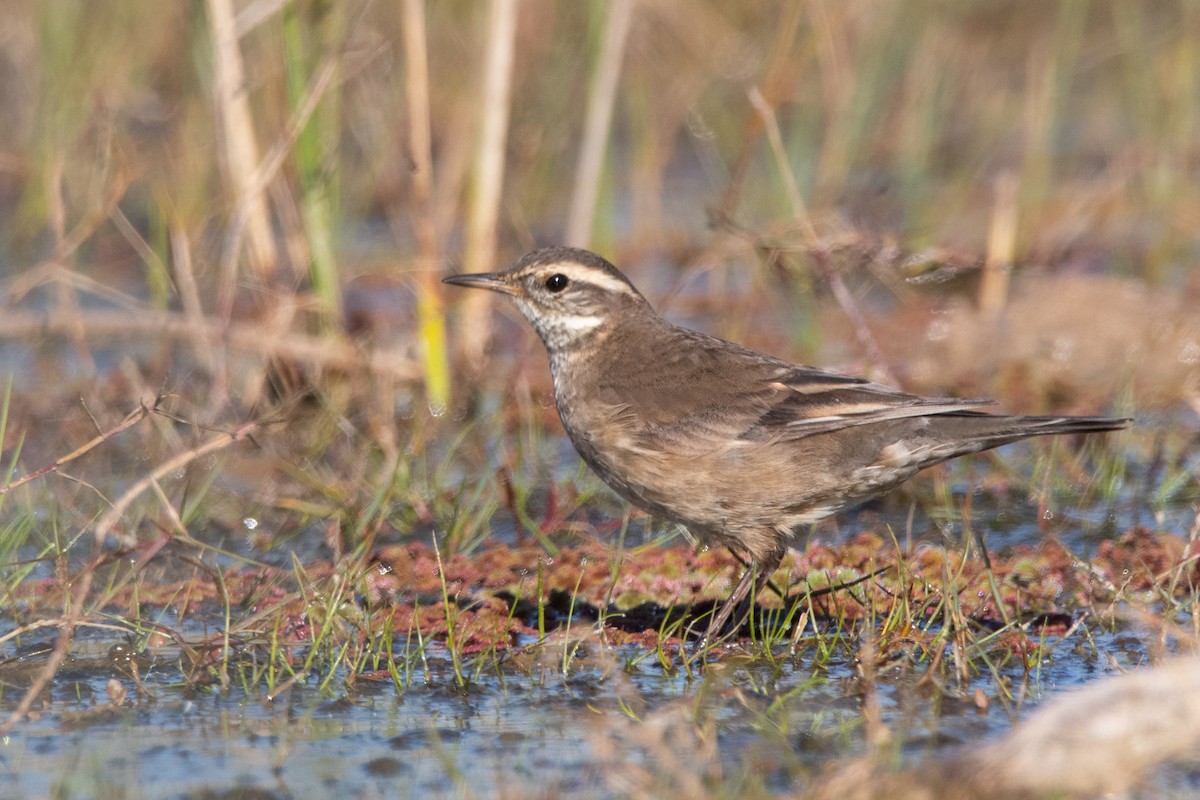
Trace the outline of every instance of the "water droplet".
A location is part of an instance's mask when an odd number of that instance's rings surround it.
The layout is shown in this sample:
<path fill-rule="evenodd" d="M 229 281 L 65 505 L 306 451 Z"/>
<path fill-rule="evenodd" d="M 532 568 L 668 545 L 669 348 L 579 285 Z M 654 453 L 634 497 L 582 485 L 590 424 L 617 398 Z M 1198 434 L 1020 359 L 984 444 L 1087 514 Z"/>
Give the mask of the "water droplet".
<path fill-rule="evenodd" d="M 252 517 L 247 517 L 242 520 L 243 526 L 248 530 L 255 530 L 258 526 L 259 523 L 257 519 Z"/>
<path fill-rule="evenodd" d="M 1054 516 L 1053 512 L 1049 510 L 1045 510 L 1043 514 L 1043 520 L 1052 520 Z"/>
<path fill-rule="evenodd" d="M 1063 362 L 1070 361 L 1073 357 L 1077 348 L 1076 342 L 1070 337 L 1064 336 L 1060 336 L 1054 340 L 1051 352 L 1051 358 L 1056 361 Z"/>

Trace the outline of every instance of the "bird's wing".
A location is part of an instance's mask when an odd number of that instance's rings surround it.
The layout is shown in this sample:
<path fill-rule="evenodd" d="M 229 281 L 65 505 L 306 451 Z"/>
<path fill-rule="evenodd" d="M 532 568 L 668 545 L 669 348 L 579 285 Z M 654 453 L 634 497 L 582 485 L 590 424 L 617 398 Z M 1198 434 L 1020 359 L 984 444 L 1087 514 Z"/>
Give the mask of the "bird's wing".
<path fill-rule="evenodd" d="M 982 406 L 994 405 L 994 401 L 985 399 L 925 397 L 907 393 L 862 379 L 812 367 L 787 365 L 778 377 L 769 381 L 770 394 L 758 393 L 767 401 L 761 415 L 746 427 L 741 438 L 799 438 L 856 426 L 913 417 L 957 413 L 972 413 Z"/>
<path fill-rule="evenodd" d="M 921 397 L 837 372 L 786 362 L 744 347 L 683 329 L 678 329 L 690 342 L 649 360 L 643 372 L 618 392 L 629 409 L 639 409 L 646 417 L 642 420 L 659 435 L 670 432 L 695 435 L 712 440 L 757 441 L 768 439 L 797 439 L 851 427 L 911 417 L 952 413 L 970 413 L 993 400 Z"/>

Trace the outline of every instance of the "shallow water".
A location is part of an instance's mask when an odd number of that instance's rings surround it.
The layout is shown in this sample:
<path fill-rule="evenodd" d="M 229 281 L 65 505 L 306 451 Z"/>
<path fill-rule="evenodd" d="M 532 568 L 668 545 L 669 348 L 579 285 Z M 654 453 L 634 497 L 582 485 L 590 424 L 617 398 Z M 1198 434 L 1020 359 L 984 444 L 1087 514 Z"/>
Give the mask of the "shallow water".
<path fill-rule="evenodd" d="M 775 663 L 733 657 L 701 676 L 666 671 L 642 650 L 584 644 L 565 675 L 561 669 L 563 645 L 550 645 L 534 665 L 489 664 L 467 690 L 458 687 L 442 648 L 432 644 L 406 689 L 360 678 L 349 691 L 336 679 L 328 688 L 299 684 L 272 701 L 239 689 L 199 694 L 182 688 L 176 652 L 167 647 L 138 660 L 146 696 L 139 699 L 128 673 L 117 667 L 107 638 L 87 635 L 54 684 L 51 703 L 0 742 L 0 797 L 198 797 L 254 788 L 263 797 L 431 797 L 516 795 L 587 797 L 621 796 L 623 770 L 637 764 L 669 781 L 674 757 L 695 770 L 744 779 L 769 791 L 796 791 L 825 763 L 864 751 L 859 674 L 854 654 L 837 644 L 826 658 L 811 637 L 804 638 L 794 656 L 780 649 Z M 1050 640 L 1051 650 L 1029 672 L 1016 662 L 998 668 L 1010 697 L 999 696 L 996 675 L 977 673 L 961 684 L 934 689 L 907 668 L 879 669 L 876 686 L 882 720 L 898 743 L 904 760 L 917 761 L 1004 730 L 1037 704 L 1088 681 L 1145 663 L 1150 654 L 1140 632 L 1120 625 L 1114 631 L 1079 629 L 1065 640 Z M 129 706 L 106 710 L 106 685 L 115 678 L 130 694 Z M 5 709 L 18 699 L 19 673 L 6 669 Z M 706 753 L 691 724 L 716 732 L 713 751 Z M 975 705 L 977 689 L 989 699 L 985 710 Z"/>
<path fill-rule="evenodd" d="M 467 657 L 468 688 L 458 685 L 444 643 L 430 642 L 422 658 L 407 658 L 401 685 L 338 672 L 324 686 L 304 681 L 268 701 L 262 688 L 188 689 L 175 646 L 148 648 L 136 657 L 144 696 L 128 671 L 129 642 L 115 632 L 84 628 L 37 715 L 0 741 L 0 797 L 357 797 L 622 797 L 632 785 L 672 787 L 684 773 L 702 776 L 709 787 L 734 786 L 770 793 L 800 792 L 823 767 L 867 752 L 859 635 L 839 637 L 821 620 L 820 638 L 809 628 L 793 654 L 785 645 L 753 658 L 732 652 L 703 674 L 664 669 L 653 651 L 630 646 L 611 648 L 585 637 L 577 652 L 558 638 L 541 647 L 528 639 L 508 653 Z M 917 764 L 1006 731 L 1039 704 L 1075 687 L 1149 663 L 1163 654 L 1156 633 L 1122 620 L 1101 629 L 1090 619 L 1065 637 L 1028 633 L 1044 650 L 1026 666 L 1018 657 L 983 669 L 976 660 L 966 674 L 937 685 L 925 676 L 932 654 L 914 651 L 883 659 L 874 676 L 874 700 L 902 763 Z M 979 460 L 972 466 L 951 466 L 946 479 L 954 500 L 946 504 L 899 492 L 819 526 L 812 536 L 826 544 L 846 541 L 864 530 L 901 542 L 973 549 L 980 533 L 989 552 L 1003 553 L 1053 537 L 1085 561 L 1113 536 L 1152 520 L 1156 530 L 1185 537 L 1196 519 L 1192 495 L 1154 504 L 1138 493 L 1145 476 L 1134 468 L 1113 503 L 1079 507 L 1068 486 L 1050 492 L 1045 516 L 1024 477 L 1000 497 L 978 490 L 990 461 Z M 269 552 L 255 551 L 245 530 L 225 528 L 195 535 L 210 545 L 285 568 L 297 554 L 303 564 L 325 555 L 322 526 L 299 529 Z M 0 649 L 0 713 L 10 713 L 53 646 L 49 628 Z M 564 437 L 549 435 L 541 440 L 539 457 L 559 484 L 588 480 Z M 199 608 L 181 624 L 168 612 L 147 609 L 147 616 L 190 636 L 209 635 L 226 625 L 220 610 Z M 1180 768 L 1160 771 L 1154 785 L 1183 796 L 1200 782 L 1196 772 Z M 624 506 L 601 489 L 579 513 L 592 520 L 619 518 Z M 637 519 L 625 539 L 630 547 L 662 537 L 663 529 Z M 490 528 L 493 539 L 509 543 L 519 535 L 510 515 L 499 514 Z M 53 577 L 54 564 L 36 564 L 28 580 Z M 112 681 L 128 698 L 116 708 L 108 708 Z M 238 559 L 215 554 L 213 564 L 232 567 Z M 192 567 L 161 557 L 167 571 Z M 960 512 L 970 492 L 970 526 Z M 0 615 L 0 636 L 15 623 Z"/>

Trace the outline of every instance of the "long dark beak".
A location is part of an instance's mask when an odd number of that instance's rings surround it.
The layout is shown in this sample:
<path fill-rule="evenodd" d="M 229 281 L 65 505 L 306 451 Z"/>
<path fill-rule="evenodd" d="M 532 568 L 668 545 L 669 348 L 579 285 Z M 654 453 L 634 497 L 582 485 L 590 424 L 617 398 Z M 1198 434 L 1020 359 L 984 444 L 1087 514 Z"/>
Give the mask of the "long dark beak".
<path fill-rule="evenodd" d="M 444 283 L 454 285 L 476 288 L 481 288 L 511 295 L 517 294 L 517 288 L 502 278 L 501 273 L 478 273 L 476 274 L 466 274 L 450 276 L 443 279 Z"/>

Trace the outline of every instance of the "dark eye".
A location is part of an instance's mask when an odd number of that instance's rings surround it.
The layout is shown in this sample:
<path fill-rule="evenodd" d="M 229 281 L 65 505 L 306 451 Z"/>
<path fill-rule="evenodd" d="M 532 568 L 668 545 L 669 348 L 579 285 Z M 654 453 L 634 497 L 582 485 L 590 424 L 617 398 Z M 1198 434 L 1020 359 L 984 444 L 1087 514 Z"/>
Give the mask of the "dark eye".
<path fill-rule="evenodd" d="M 550 292 L 555 293 L 561 292 L 566 288 L 569 282 L 566 276 L 559 273 L 555 273 L 548 277 L 545 282 L 545 286 Z"/>

